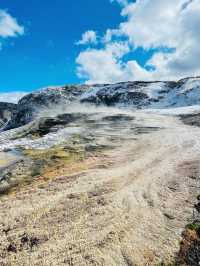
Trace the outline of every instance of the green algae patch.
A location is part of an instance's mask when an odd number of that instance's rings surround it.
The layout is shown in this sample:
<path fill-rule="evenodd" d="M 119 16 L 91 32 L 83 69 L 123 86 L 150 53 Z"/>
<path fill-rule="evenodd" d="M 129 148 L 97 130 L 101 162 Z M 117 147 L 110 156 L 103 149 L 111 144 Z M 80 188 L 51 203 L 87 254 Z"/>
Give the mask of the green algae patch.
<path fill-rule="evenodd" d="M 92 158 L 95 158 L 105 151 L 112 148 L 108 145 L 104 145 L 100 143 L 96 142 L 92 136 L 84 137 L 79 134 L 75 134 L 72 138 L 68 139 L 67 142 L 45 149 L 41 149 L 31 148 L 27 149 L 22 146 L 17 146 L 23 159 L 18 163 L 14 165 L 4 173 L 4 180 L 0 184 L 0 194 L 6 194 L 14 192 L 14 193 L 29 186 L 36 186 L 42 183 L 50 181 L 63 176 L 69 176 L 77 172 L 85 171 L 93 165 L 87 162 Z"/>
<path fill-rule="evenodd" d="M 71 164 L 73 163 L 77 163 L 84 160 L 85 156 L 85 154 L 84 150 L 83 150 L 78 147 L 62 147 L 58 146 L 60 147 L 55 147 L 48 149 L 40 150 L 36 149 L 32 149 L 24 150 L 23 152 L 24 156 L 29 158 L 32 162 L 31 171 L 31 176 L 34 177 L 44 176 L 49 176 L 50 172 L 55 175 L 59 170 L 60 169 L 66 167 Z"/>
<path fill-rule="evenodd" d="M 33 179 L 32 174 L 32 169 L 33 165 L 31 161 L 32 160 L 23 159 L 10 166 L 7 169 L 6 167 L 2 173 L 1 172 L 2 179 L 0 183 L 0 195 L 4 195 L 9 193 L 10 192 L 14 189 L 21 186 L 22 185 L 23 186 L 31 183 Z"/>
<path fill-rule="evenodd" d="M 64 147 L 59 146 L 48 149 L 39 150 L 37 149 L 31 149 L 21 150 L 24 159 L 20 162 L 12 166 L 12 168 L 5 171 L 5 175 L 4 179 L 0 184 L 0 195 L 3 195 L 18 191 L 20 189 L 30 185 L 34 182 L 46 181 L 54 179 L 60 175 L 62 169 L 66 169 L 66 175 L 67 173 L 67 168 L 74 164 L 79 164 L 84 161 L 85 156 L 85 152 L 79 147 Z"/>
<path fill-rule="evenodd" d="M 49 149 L 44 149 L 40 150 L 36 149 L 28 149 L 23 151 L 23 154 L 33 160 L 33 161 L 42 160 L 43 160 L 45 164 L 46 161 L 47 166 L 52 165 L 59 163 L 66 163 L 84 159 L 84 151 L 80 149 L 76 148 L 56 147 Z"/>

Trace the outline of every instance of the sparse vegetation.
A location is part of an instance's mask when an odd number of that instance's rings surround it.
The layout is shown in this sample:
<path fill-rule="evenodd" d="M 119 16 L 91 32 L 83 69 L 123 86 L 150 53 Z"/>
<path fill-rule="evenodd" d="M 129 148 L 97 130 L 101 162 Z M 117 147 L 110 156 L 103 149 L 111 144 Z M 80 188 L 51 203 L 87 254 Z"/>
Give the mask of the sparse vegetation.
<path fill-rule="evenodd" d="M 186 227 L 186 228 L 194 231 L 198 234 L 200 235 L 200 222 L 193 222 L 195 223 L 188 224 Z"/>

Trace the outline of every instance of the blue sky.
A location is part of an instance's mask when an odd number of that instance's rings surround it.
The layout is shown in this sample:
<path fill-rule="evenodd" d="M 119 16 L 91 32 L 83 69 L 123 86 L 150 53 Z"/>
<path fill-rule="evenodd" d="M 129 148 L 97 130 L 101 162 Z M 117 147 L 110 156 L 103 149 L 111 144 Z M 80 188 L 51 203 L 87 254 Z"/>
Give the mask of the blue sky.
<path fill-rule="evenodd" d="M 75 59 L 82 48 L 74 43 L 80 39 L 83 32 L 91 28 L 103 33 L 109 27 L 113 28 L 117 26 L 122 19 L 120 16 L 120 6 L 116 3 L 111 4 L 108 0 L 79 0 L 75 1 L 63 0 L 53 1 L 55 0 L 0 0 L 0 9 L 6 10 L 10 14 L 17 19 L 17 22 L 25 27 L 25 34 L 17 38 L 8 38 L 4 40 L 3 46 L 0 52 L 0 91 L 25 90 L 30 90 L 50 85 L 56 85 L 68 83 L 79 83 L 80 81 L 76 74 L 76 68 Z"/>
<path fill-rule="evenodd" d="M 200 39 L 200 0 L 136 0 L 60 0 L 56 1 L 50 0 L 1 0 L 0 5 L 0 92 L 31 91 L 35 89 L 51 85 L 56 85 L 76 83 L 111 83 L 130 80 L 174 80 L 189 76 L 195 76 L 200 75 L 200 61 L 196 59 L 200 57 L 199 43 Z"/>

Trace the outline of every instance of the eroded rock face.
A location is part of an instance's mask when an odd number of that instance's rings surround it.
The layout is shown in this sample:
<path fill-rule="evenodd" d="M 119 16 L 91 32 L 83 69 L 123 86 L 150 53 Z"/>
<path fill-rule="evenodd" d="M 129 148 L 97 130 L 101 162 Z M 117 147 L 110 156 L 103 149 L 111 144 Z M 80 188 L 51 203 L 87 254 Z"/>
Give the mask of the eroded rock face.
<path fill-rule="evenodd" d="M 17 110 L 17 105 L 12 103 L 0 102 L 0 127 L 4 126 L 7 122 L 9 119 L 10 121 L 11 116 L 15 114 Z"/>
<path fill-rule="evenodd" d="M 50 109 L 56 105 L 69 105 L 72 101 L 76 101 L 81 94 L 86 90 L 87 86 L 83 85 L 84 86 L 75 86 L 53 87 L 47 88 L 27 95 L 20 100 L 17 106 L 17 112 L 13 114 L 11 119 L 7 125 L 5 129 L 6 130 L 22 126 L 34 120 L 39 114 L 43 110 Z"/>

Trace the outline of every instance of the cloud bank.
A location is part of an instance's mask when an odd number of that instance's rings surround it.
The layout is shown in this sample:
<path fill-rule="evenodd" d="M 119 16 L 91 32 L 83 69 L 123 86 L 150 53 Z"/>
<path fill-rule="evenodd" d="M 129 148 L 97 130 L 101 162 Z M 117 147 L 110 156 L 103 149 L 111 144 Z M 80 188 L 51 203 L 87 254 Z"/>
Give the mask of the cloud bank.
<path fill-rule="evenodd" d="M 111 0 L 111 2 L 118 2 L 122 8 L 121 15 L 124 20 L 116 29 L 108 29 L 103 35 L 95 48 L 88 47 L 79 54 L 76 60 L 78 65 L 77 72 L 79 77 L 85 79 L 87 83 L 102 83 L 132 80 L 161 80 L 178 79 L 187 76 L 195 76 L 200 75 L 200 51 L 199 47 L 200 39 L 200 0 L 169 0 L 165 1 L 155 0 L 139 0 L 135 1 L 117 0 Z M 133 55 L 139 48 L 141 52 L 141 57 L 145 54 L 150 54 L 147 60 L 142 64 Z M 87 42 L 82 37 L 82 41 L 86 44 Z"/>

